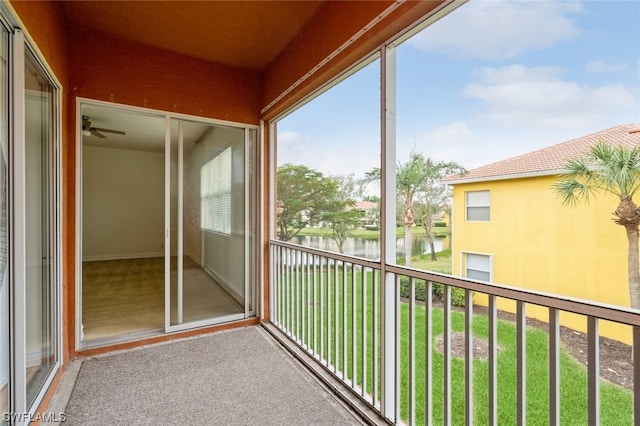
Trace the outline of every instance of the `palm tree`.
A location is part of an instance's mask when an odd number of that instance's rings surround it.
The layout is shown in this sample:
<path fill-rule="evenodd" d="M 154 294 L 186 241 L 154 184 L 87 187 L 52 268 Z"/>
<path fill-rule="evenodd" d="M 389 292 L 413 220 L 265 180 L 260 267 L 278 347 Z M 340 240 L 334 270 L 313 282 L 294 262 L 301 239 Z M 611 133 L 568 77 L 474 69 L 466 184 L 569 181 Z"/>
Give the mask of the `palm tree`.
<path fill-rule="evenodd" d="M 615 223 L 624 227 L 628 240 L 628 279 L 631 307 L 635 309 L 640 309 L 640 283 L 639 240 L 640 208 L 633 202 L 633 196 L 640 190 L 640 145 L 630 148 L 622 146 L 613 146 L 600 141 L 593 146 L 583 158 L 567 160 L 566 173 L 555 183 L 554 188 L 561 198 L 564 204 L 575 204 L 581 201 L 588 201 L 590 196 L 600 192 L 610 193 L 619 198 L 619 203 L 611 218 Z"/>
<path fill-rule="evenodd" d="M 412 228 L 416 222 L 416 197 L 431 190 L 434 185 L 439 187 L 441 178 L 451 174 L 467 172 L 463 167 L 454 162 L 435 161 L 429 158 L 425 158 L 421 153 L 412 152 L 408 161 L 404 163 L 398 163 L 396 171 L 396 178 L 397 198 L 401 205 L 401 215 L 405 233 L 405 265 L 410 266 L 412 262 Z M 380 168 L 375 168 L 366 174 L 363 183 L 367 183 L 380 180 Z"/>

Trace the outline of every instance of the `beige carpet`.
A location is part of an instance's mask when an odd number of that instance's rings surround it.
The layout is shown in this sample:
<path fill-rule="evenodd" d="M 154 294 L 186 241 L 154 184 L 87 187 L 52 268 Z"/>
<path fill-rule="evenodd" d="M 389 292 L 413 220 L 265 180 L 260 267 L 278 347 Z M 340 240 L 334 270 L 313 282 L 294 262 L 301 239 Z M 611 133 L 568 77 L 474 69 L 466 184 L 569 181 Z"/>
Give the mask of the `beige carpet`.
<path fill-rule="evenodd" d="M 357 425 L 363 423 L 341 404 L 332 393 L 328 392 L 303 368 L 269 336 L 258 327 L 254 326 L 105 356 L 96 356 L 84 360 L 65 408 L 66 419 L 65 426 L 118 425 L 258 425 L 262 426 L 303 425 Z M 62 389 L 72 388 L 63 384 Z"/>
<path fill-rule="evenodd" d="M 82 281 L 82 316 L 84 341 L 164 328 L 164 258 L 146 258 L 105 261 L 83 262 Z M 195 263 L 189 258 L 184 259 L 184 312 L 183 323 L 243 312 L 243 308 L 234 300 Z M 176 324 L 176 276 L 174 271 L 171 278 L 172 288 L 172 324 Z M 172 265 L 176 263 L 174 257 Z"/>

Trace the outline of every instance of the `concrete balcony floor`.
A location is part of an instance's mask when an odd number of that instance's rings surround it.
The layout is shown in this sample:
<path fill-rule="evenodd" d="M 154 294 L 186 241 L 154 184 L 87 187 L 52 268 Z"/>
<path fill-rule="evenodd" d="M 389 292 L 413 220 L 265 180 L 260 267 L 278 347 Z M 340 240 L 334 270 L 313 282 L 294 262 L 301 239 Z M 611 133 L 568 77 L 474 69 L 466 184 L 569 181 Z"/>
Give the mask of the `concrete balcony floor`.
<path fill-rule="evenodd" d="M 363 420 L 300 363 L 259 325 L 116 353 L 74 360 L 68 368 L 48 410 L 66 413 L 66 425 L 180 425 L 184 424 L 225 425 L 255 424 L 266 425 L 337 425 L 364 424 Z"/>

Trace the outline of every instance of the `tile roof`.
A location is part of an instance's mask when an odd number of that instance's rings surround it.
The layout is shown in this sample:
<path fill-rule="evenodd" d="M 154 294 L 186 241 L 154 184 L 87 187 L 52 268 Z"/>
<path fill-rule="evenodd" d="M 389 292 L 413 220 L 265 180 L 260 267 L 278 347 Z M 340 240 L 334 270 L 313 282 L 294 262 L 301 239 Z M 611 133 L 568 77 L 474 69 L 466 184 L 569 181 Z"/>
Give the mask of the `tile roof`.
<path fill-rule="evenodd" d="M 524 154 L 496 162 L 470 170 L 466 175 L 454 175 L 446 178 L 442 181 L 451 184 L 473 181 L 495 180 L 520 178 L 535 175 L 544 175 L 553 174 L 563 169 L 566 162 L 569 158 L 576 158 L 587 152 L 591 146 L 600 141 L 612 144 L 632 147 L 640 144 L 640 124 L 628 124 L 614 127 Z"/>

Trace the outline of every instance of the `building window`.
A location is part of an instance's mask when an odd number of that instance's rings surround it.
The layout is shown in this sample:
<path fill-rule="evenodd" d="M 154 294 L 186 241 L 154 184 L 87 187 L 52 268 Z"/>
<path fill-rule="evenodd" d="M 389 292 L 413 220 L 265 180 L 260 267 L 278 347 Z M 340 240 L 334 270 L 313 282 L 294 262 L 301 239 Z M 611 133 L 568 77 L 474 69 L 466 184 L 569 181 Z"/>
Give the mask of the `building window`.
<path fill-rule="evenodd" d="M 467 221 L 490 221 L 490 191 L 474 191 L 466 192 L 466 215 Z"/>
<path fill-rule="evenodd" d="M 202 229 L 228 234 L 231 232 L 231 201 L 232 179 L 232 154 L 231 147 L 229 147 L 205 164 L 201 169 L 201 225 Z"/>
<path fill-rule="evenodd" d="M 485 255 L 467 253 L 464 254 L 465 260 L 465 275 L 467 278 L 490 282 L 491 280 L 491 256 Z"/>

